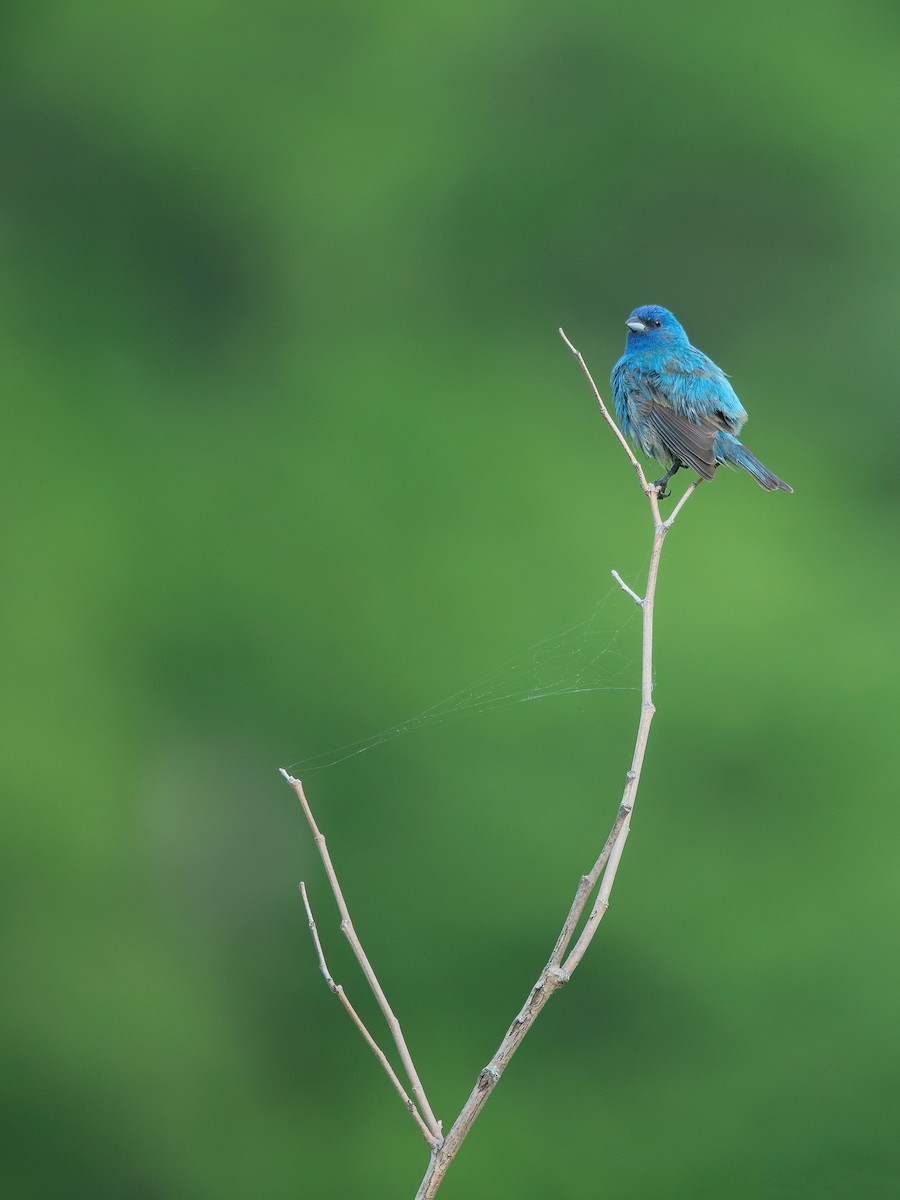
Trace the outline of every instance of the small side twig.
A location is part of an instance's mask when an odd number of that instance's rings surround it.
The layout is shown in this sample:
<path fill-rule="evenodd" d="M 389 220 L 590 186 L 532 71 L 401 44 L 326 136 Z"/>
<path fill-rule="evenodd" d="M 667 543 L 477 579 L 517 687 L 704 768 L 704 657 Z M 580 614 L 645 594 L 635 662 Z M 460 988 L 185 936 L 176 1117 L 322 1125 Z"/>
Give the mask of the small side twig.
<path fill-rule="evenodd" d="M 639 607 L 642 607 L 644 602 L 640 596 L 625 583 L 617 571 L 614 568 L 611 572 L 613 577 L 625 593 L 630 596 Z"/>
<path fill-rule="evenodd" d="M 373 1052 L 409 1111 L 429 1145 L 433 1143 L 434 1137 L 426 1125 L 414 1103 L 410 1098 L 386 1056 L 373 1037 L 351 1003 L 342 986 L 333 979 L 327 966 L 307 892 L 305 882 L 301 881 L 299 887 L 306 912 L 310 931 L 318 959 L 320 970 L 330 990 L 339 1000 Z"/>
<path fill-rule="evenodd" d="M 691 496 L 697 489 L 703 481 L 701 478 L 696 478 L 689 486 L 675 505 L 671 513 L 664 523 L 667 530 L 671 527 L 682 508 Z"/>
<path fill-rule="evenodd" d="M 301 782 L 282 768 L 280 772 L 293 789 L 299 800 L 311 830 L 333 892 L 341 918 L 340 926 L 347 939 L 385 1018 L 392 1035 L 409 1082 L 412 1095 L 429 1131 L 431 1143 L 441 1139 L 441 1124 L 435 1117 L 425 1093 L 410 1053 L 399 1022 L 394 1013 L 367 957 L 353 925 L 327 846 L 325 838 L 318 828 Z"/>
<path fill-rule="evenodd" d="M 593 892 L 605 868 L 611 852 L 617 840 L 623 824 L 631 810 L 621 803 L 615 821 L 597 860 L 589 872 L 581 877 L 568 915 L 550 957 L 549 962 L 551 966 L 561 967 L 563 958 L 589 898 Z"/>

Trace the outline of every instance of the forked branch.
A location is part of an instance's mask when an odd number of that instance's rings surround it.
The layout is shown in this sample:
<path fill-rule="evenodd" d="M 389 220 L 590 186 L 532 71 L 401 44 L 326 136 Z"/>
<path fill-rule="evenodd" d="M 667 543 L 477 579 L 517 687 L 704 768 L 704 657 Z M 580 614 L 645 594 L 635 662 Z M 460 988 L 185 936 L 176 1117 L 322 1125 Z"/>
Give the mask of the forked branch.
<path fill-rule="evenodd" d="M 465 1104 L 445 1138 L 429 1107 L 398 1024 L 355 934 L 325 842 L 316 825 L 300 781 L 281 771 L 297 794 L 311 828 L 342 916 L 341 924 L 385 1016 L 407 1074 L 415 1104 L 407 1095 L 384 1055 L 328 972 L 304 888 L 300 885 L 321 970 L 329 984 L 367 1040 L 429 1142 L 432 1150 L 428 1167 L 415 1200 L 432 1200 L 447 1170 L 500 1077 L 547 1001 L 568 979 L 581 962 L 607 909 L 628 834 L 655 708 L 652 701 L 653 665 L 653 619 L 656 587 L 663 541 L 677 516 L 700 482 L 691 483 L 664 522 L 659 511 L 659 487 L 648 481 L 641 466 L 607 408 L 581 354 L 560 329 L 561 336 L 583 370 L 602 414 L 631 462 L 651 510 L 653 534 L 647 580 L 643 597 L 626 584 L 615 570 L 612 574 L 623 590 L 642 610 L 641 705 L 635 744 L 615 822 L 594 865 L 580 879 L 568 913 L 548 961 L 491 1060 L 483 1067 Z M 587 918 L 583 918 L 592 895 L 595 899 Z"/>
<path fill-rule="evenodd" d="M 300 780 L 294 778 L 282 768 L 281 773 L 294 790 L 300 802 L 318 849 L 341 916 L 341 927 L 360 965 L 388 1025 L 408 1079 L 414 1100 L 420 1112 L 407 1102 L 410 1111 L 420 1126 L 424 1125 L 426 1138 L 430 1143 L 441 1138 L 441 1125 L 434 1116 L 415 1067 L 399 1022 L 395 1016 L 356 933 L 323 835 L 318 828 Z M 334 991 L 333 983 L 325 965 L 311 912 L 307 902 L 307 913 L 323 973 Z M 364 1034 L 381 1059 L 385 1058 L 364 1029 Z M 406 1097 L 401 1085 L 399 1089 L 406 1102 Z M 305 896 L 305 886 L 301 884 L 301 890 Z"/>
<path fill-rule="evenodd" d="M 375 1040 L 349 1000 L 342 986 L 336 983 L 328 970 L 306 889 L 305 883 L 301 881 L 299 887 L 307 915 L 308 923 L 318 958 L 320 969 L 330 990 L 339 1000 L 373 1052 L 409 1111 L 429 1145 L 434 1141 L 433 1136 L 424 1122 L 414 1103 L 407 1094 L 401 1082 L 385 1054 Z"/>

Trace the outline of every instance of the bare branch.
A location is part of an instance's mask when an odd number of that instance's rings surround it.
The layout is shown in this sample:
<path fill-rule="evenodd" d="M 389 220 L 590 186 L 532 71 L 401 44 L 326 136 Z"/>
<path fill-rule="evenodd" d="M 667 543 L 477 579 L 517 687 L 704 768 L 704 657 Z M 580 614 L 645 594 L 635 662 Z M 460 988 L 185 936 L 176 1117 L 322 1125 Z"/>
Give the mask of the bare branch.
<path fill-rule="evenodd" d="M 625 593 L 630 596 L 639 607 L 643 606 L 643 599 L 624 582 L 618 572 L 614 568 L 611 572 L 613 577 L 617 582 Z"/>
<path fill-rule="evenodd" d="M 671 527 L 682 508 L 691 496 L 697 489 L 704 480 L 698 478 L 691 483 L 674 507 L 672 512 L 664 523 L 667 529 Z"/>
<path fill-rule="evenodd" d="M 663 541 L 680 510 L 697 487 L 696 481 L 686 491 L 665 523 L 660 517 L 657 486 L 648 483 L 634 454 L 607 410 L 581 354 L 560 329 L 561 336 L 578 361 L 589 382 L 602 413 L 631 461 L 651 509 L 654 529 L 646 591 L 643 599 L 624 583 L 616 571 L 611 572 L 623 589 L 642 609 L 641 709 L 633 756 L 616 819 L 600 855 L 591 870 L 581 877 L 568 915 L 547 964 L 489 1064 L 480 1072 L 474 1088 L 442 1144 L 434 1145 L 428 1168 L 415 1200 L 432 1200 L 451 1162 L 508 1063 L 549 997 L 565 983 L 580 963 L 608 907 L 615 878 L 630 829 L 631 816 L 639 784 L 651 723 L 655 710 L 652 700 L 653 664 L 652 656 L 654 600 Z M 595 902 L 573 949 L 563 963 L 563 958 L 590 898 L 599 883 Z"/>
<path fill-rule="evenodd" d="M 644 598 L 625 583 L 616 570 L 611 573 L 625 593 L 642 609 L 641 708 L 632 760 L 614 824 L 593 867 L 580 878 L 570 909 L 549 959 L 490 1062 L 480 1072 L 471 1093 L 445 1138 L 427 1103 L 400 1029 L 356 935 L 323 837 L 318 830 L 300 781 L 281 770 L 300 800 L 324 864 L 342 918 L 341 924 L 391 1029 L 422 1116 L 404 1092 L 390 1065 L 350 1006 L 342 990 L 329 976 L 303 884 L 301 888 L 322 972 L 374 1051 L 431 1145 L 431 1159 L 415 1200 L 432 1200 L 448 1168 L 501 1075 L 547 1001 L 566 982 L 582 960 L 609 905 L 610 897 L 629 831 L 653 716 L 653 618 L 656 586 L 663 541 L 680 511 L 700 483 L 696 481 L 689 486 L 665 522 L 659 512 L 659 487 L 648 482 L 638 460 L 607 409 L 582 356 L 560 328 L 560 335 L 579 363 L 603 415 L 632 464 L 649 505 L 653 521 L 653 537 Z M 595 902 L 570 953 L 565 957 L 590 899 L 596 890 Z"/>
<path fill-rule="evenodd" d="M 572 343 L 561 327 L 559 333 L 563 341 L 575 357 L 587 379 L 604 418 L 614 433 L 632 465 L 638 477 L 642 489 L 648 496 L 653 492 L 657 491 L 654 484 L 649 483 L 639 462 L 624 435 L 608 410 L 581 353 Z"/>
<path fill-rule="evenodd" d="M 361 1019 L 346 995 L 342 985 L 336 983 L 328 970 L 306 889 L 305 883 L 301 881 L 299 886 L 307 916 L 310 931 L 318 959 L 320 969 L 330 990 L 338 998 L 378 1060 L 418 1126 L 429 1146 L 434 1142 L 434 1136 L 426 1125 L 414 1103 L 409 1097 L 389 1061 Z"/>
<path fill-rule="evenodd" d="M 591 870 L 581 878 L 568 915 L 555 945 L 549 961 L 550 966 L 561 967 L 563 957 L 588 901 L 602 875 L 625 820 L 630 816 L 631 808 L 622 803 L 619 808 L 616 819 L 599 856 Z"/>
<path fill-rule="evenodd" d="M 416 1195 L 416 1200 L 432 1200 L 448 1168 L 506 1067 L 539 1013 L 551 996 L 566 980 L 564 973 L 558 968 L 547 965 L 532 989 L 522 1009 L 509 1028 L 495 1055 L 479 1074 L 474 1087 L 443 1143 L 433 1147 L 428 1169 Z"/>
<path fill-rule="evenodd" d="M 619 808 L 624 815 L 619 831 L 614 840 L 603 875 L 603 879 L 590 915 L 575 946 L 563 965 L 562 969 L 569 975 L 576 969 L 595 934 L 600 921 L 609 907 L 609 899 L 618 867 L 630 829 L 630 820 L 631 810 L 623 805 Z"/>
<path fill-rule="evenodd" d="M 399 1022 L 394 1014 L 356 933 L 328 850 L 325 838 L 318 829 L 300 780 L 293 777 L 284 769 L 280 769 L 281 773 L 296 793 L 310 827 L 332 889 L 341 917 L 341 927 L 363 971 L 389 1027 L 409 1081 L 411 1092 L 434 1141 L 441 1139 L 441 1126 L 435 1117 L 429 1104 L 408 1048 Z"/>

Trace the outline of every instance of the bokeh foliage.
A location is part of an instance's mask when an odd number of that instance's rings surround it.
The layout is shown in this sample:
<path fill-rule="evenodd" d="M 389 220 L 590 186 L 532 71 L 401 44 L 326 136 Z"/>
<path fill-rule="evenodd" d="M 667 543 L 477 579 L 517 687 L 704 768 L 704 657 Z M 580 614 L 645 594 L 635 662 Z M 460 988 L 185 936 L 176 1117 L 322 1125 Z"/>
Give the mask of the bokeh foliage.
<path fill-rule="evenodd" d="M 530 645 L 601 608 L 628 668 L 639 638 L 626 597 L 608 593 L 611 566 L 638 583 L 650 541 L 644 504 L 555 329 L 563 324 L 604 382 L 634 304 L 664 302 L 730 374 L 751 415 L 746 441 L 797 493 L 771 496 L 732 473 L 699 491 L 667 543 L 658 603 L 657 714 L 636 823 L 609 917 L 579 974 L 541 1018 L 443 1186 L 453 1197 L 889 1197 L 897 1194 L 896 849 L 896 336 L 900 250 L 896 4 L 805 1 L 796 4 L 378 3 L 38 0 L 0 15 L 0 339 L 7 410 L 2 523 L 5 1023 L 3 1195 L 19 1197 L 395 1197 L 413 1194 L 426 1149 L 318 975 L 294 887 L 307 877 L 336 976 L 372 1012 L 339 936 L 318 862 L 277 766 L 355 740 L 433 703 Z M 307 781 L 365 942 L 401 1017 L 439 1116 L 452 1117 L 546 959 L 576 882 L 613 818 L 636 719 L 636 692 L 610 690 L 485 712 L 393 740 Z"/>

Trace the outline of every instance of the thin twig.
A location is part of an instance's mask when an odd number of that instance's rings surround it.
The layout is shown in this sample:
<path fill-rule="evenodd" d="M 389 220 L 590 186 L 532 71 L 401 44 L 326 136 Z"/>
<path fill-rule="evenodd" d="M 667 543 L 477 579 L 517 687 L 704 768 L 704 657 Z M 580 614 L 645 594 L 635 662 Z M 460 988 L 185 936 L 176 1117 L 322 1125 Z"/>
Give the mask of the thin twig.
<path fill-rule="evenodd" d="M 389 1027 L 409 1081 L 412 1094 L 429 1131 L 431 1141 L 439 1141 L 441 1137 L 441 1125 L 435 1117 L 429 1104 L 408 1048 L 399 1022 L 394 1014 L 356 933 L 329 853 L 324 835 L 319 831 L 301 782 L 282 768 L 281 773 L 296 793 L 310 827 L 332 889 L 341 917 L 341 929 L 347 938 L 373 992 Z"/>
<path fill-rule="evenodd" d="M 599 856 L 591 870 L 581 877 L 570 910 L 549 960 L 551 966 L 561 967 L 563 958 L 589 898 L 593 892 L 602 874 L 626 817 L 630 814 L 631 809 L 620 804 L 616 819 Z"/>
<path fill-rule="evenodd" d="M 418 1126 L 429 1146 L 433 1143 L 434 1137 L 426 1125 L 414 1103 L 408 1095 L 386 1056 L 377 1043 L 354 1008 L 341 985 L 335 982 L 328 969 L 308 897 L 305 883 L 301 881 L 299 886 L 307 916 L 310 931 L 318 959 L 320 969 L 331 992 L 338 998 L 378 1060 Z"/>
<path fill-rule="evenodd" d="M 649 483 L 642 468 L 631 447 L 607 408 L 581 353 L 572 343 L 561 327 L 558 332 L 566 345 L 575 357 L 587 379 L 603 416 L 619 442 L 636 472 L 642 489 L 647 496 L 658 491 L 654 484 Z"/>
<path fill-rule="evenodd" d="M 691 483 L 674 507 L 672 512 L 664 523 L 666 529 L 670 528 L 684 505 L 690 497 L 697 489 L 703 481 L 700 477 Z"/>
<path fill-rule="evenodd" d="M 631 461 L 650 506 L 654 532 L 644 599 L 624 583 L 616 571 L 612 573 L 626 593 L 642 608 L 641 709 L 633 756 L 615 822 L 598 859 L 589 872 L 581 877 L 569 912 L 549 960 L 492 1059 L 480 1073 L 471 1094 L 443 1142 L 433 1145 L 430 1163 L 415 1200 L 432 1200 L 449 1166 L 511 1058 L 550 996 L 571 977 L 584 955 L 608 907 L 614 881 L 630 829 L 631 817 L 639 783 L 651 724 L 655 710 L 652 700 L 653 668 L 653 617 L 656 586 L 663 541 L 679 512 L 698 486 L 692 483 L 664 523 L 660 517 L 657 486 L 648 482 L 640 465 L 608 411 L 580 352 L 560 329 L 561 336 L 578 361 L 589 382 L 602 413 Z M 572 951 L 562 962 L 570 941 L 598 882 L 599 889 L 591 912 Z"/>
<path fill-rule="evenodd" d="M 642 598 L 625 583 L 617 571 L 614 568 L 611 572 L 613 577 L 617 582 L 625 593 L 630 596 L 639 607 L 642 607 L 644 602 Z"/>

